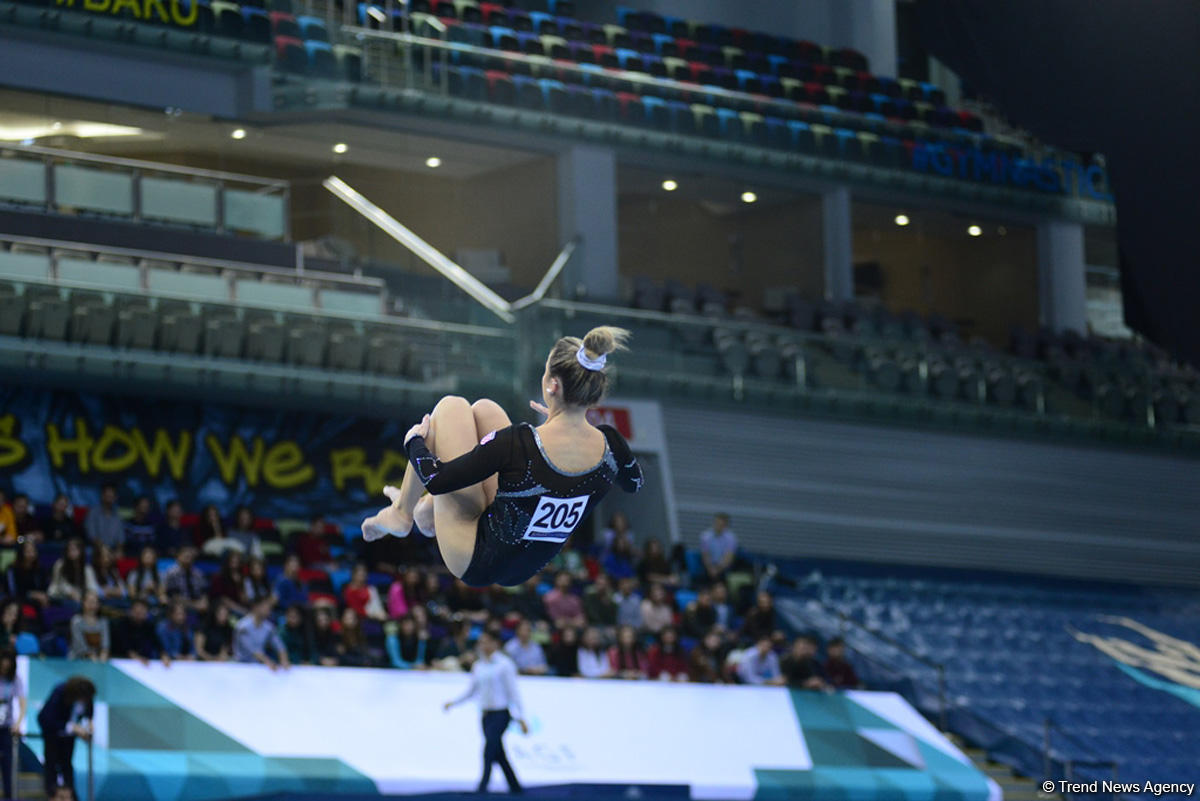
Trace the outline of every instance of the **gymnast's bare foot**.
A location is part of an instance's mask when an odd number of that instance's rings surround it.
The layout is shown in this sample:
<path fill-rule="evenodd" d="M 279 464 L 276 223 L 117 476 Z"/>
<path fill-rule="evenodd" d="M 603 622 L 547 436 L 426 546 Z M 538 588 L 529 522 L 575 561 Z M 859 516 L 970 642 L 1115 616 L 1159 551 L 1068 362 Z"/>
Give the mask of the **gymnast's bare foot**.
<path fill-rule="evenodd" d="M 429 494 L 425 494 L 418 502 L 415 508 L 414 513 L 415 522 L 418 530 L 421 534 L 429 538 L 435 537 L 434 520 L 434 509 L 433 496 Z"/>
<path fill-rule="evenodd" d="M 388 535 L 400 537 L 407 537 L 411 531 L 414 522 L 412 517 L 404 514 L 396 504 L 400 494 L 399 489 L 392 486 L 386 486 L 383 493 L 393 500 L 393 504 L 380 510 L 378 514 L 365 519 L 362 524 L 362 534 L 365 541 L 370 542 L 378 540 Z"/>

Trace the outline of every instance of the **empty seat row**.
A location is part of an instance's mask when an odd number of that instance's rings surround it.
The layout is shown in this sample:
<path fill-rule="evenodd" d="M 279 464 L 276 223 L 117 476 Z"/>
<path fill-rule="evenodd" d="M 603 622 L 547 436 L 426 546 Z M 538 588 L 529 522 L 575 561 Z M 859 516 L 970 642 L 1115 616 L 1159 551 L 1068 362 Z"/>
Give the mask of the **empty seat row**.
<path fill-rule="evenodd" d="M 58 284 L 65 287 L 121 293 L 139 293 L 146 291 L 154 295 L 217 303 L 235 302 L 243 305 L 311 311 L 321 310 L 354 315 L 377 315 L 382 313 L 382 297 L 377 293 L 305 284 L 271 275 L 260 277 L 229 277 L 207 268 L 184 264 L 178 271 L 167 266 L 138 266 L 129 261 L 92 260 L 82 253 L 72 256 L 59 254 L 52 262 L 49 254 L 38 248 L 24 250 L 16 243 L 12 250 L 0 250 L 0 282 L 39 284 Z"/>
<path fill-rule="evenodd" d="M 286 364 L 305 367 L 370 372 L 399 376 L 410 376 L 417 367 L 412 346 L 400 331 L 384 326 L 371 326 L 299 315 L 283 316 L 263 311 L 241 311 L 226 306 L 212 307 L 189 302 L 122 296 L 112 299 L 98 293 L 75 291 L 64 297 L 59 288 L 31 284 L 18 293 L 11 284 L 0 282 L 0 335 L 73 342 L 84 344 Z"/>

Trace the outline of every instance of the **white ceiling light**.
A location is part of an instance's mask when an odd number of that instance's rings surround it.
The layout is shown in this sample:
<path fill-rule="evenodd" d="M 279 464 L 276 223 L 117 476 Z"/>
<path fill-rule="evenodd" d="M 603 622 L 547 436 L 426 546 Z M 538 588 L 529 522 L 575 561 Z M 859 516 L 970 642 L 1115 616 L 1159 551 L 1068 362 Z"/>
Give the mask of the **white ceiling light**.
<path fill-rule="evenodd" d="M 978 237 L 982 235 L 982 230 L 980 226 L 972 224 L 968 227 L 967 232 L 970 236 L 974 237 Z"/>
<path fill-rule="evenodd" d="M 741 200 L 745 203 L 750 204 L 756 202 L 758 198 L 756 194 L 752 191 L 744 191 L 741 195 Z"/>
<path fill-rule="evenodd" d="M 897 214 L 894 219 L 895 224 L 902 227 L 909 225 L 910 221 L 909 216 L 902 214 Z"/>
<path fill-rule="evenodd" d="M 678 188 L 678 184 L 675 180 L 671 179 L 665 179 L 661 185 L 663 190 L 670 192 L 674 191 Z"/>
<path fill-rule="evenodd" d="M 333 145 L 332 150 L 335 154 L 345 154 L 348 150 L 348 145 L 340 142 Z"/>
<path fill-rule="evenodd" d="M 232 139 L 239 140 L 246 138 L 247 133 L 245 129 L 239 128 L 232 131 L 230 135 Z"/>
<path fill-rule="evenodd" d="M 431 156 L 426 159 L 425 163 L 427 167 L 432 168 L 436 168 L 442 165 L 442 161 L 439 157 L 435 156 Z"/>

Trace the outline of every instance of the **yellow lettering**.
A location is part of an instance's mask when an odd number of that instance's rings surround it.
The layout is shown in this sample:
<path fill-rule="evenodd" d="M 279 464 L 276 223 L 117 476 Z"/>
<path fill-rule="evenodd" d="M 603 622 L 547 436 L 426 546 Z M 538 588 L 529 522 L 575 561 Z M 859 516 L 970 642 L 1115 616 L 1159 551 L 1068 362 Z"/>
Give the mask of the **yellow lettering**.
<path fill-rule="evenodd" d="M 74 427 L 75 433 L 74 439 L 65 439 L 55 424 L 51 423 L 46 426 L 47 436 L 46 449 L 53 465 L 57 469 L 63 468 L 66 455 L 71 454 L 76 455 L 80 472 L 85 474 L 89 472 L 89 454 L 95 440 L 89 436 L 86 421 L 82 418 L 76 418 Z"/>
<path fill-rule="evenodd" d="M 114 15 L 121 13 L 122 9 L 127 7 L 132 10 L 132 15 L 139 20 L 142 17 L 141 10 L 138 4 L 138 0 L 113 0 L 112 6 L 110 12 Z"/>
<path fill-rule="evenodd" d="M 56 0 L 56 5 L 61 5 L 74 6 L 74 0 Z"/>
<path fill-rule="evenodd" d="M 13 414 L 7 414 L 0 417 L 0 468 L 11 467 L 21 463 L 27 456 L 28 450 L 24 443 L 14 435 L 17 421 Z"/>
<path fill-rule="evenodd" d="M 152 8 L 157 15 L 160 21 L 165 23 L 169 21 L 167 12 L 163 4 L 162 0 L 145 0 L 145 3 L 142 14 L 143 18 L 147 19 L 151 19 L 151 14 Z"/>
<path fill-rule="evenodd" d="M 104 12 L 108 10 L 113 0 L 84 0 L 84 8 L 89 11 L 100 12 Z"/>
<path fill-rule="evenodd" d="M 92 456 L 93 465 L 96 470 L 107 473 L 122 472 L 131 468 L 137 460 L 138 456 L 133 439 L 127 431 L 108 424 L 95 444 Z M 115 446 L 120 448 L 122 452 L 115 456 L 110 455 L 110 450 Z"/>
<path fill-rule="evenodd" d="M 180 12 L 180 5 L 183 0 L 172 0 L 171 7 L 171 17 L 176 24 L 182 26 L 191 26 L 195 24 L 198 16 L 198 0 L 188 0 L 187 5 L 189 13 L 185 18 Z"/>
<path fill-rule="evenodd" d="M 239 436 L 233 436 L 227 452 L 215 435 L 206 436 L 205 441 L 217 464 L 219 472 L 224 483 L 231 486 L 235 483 L 240 466 L 249 487 L 257 487 L 264 456 L 264 442 L 259 436 L 253 439 L 252 452 L 247 450 L 245 443 Z"/>
<path fill-rule="evenodd" d="M 177 481 L 183 479 L 192 443 L 192 434 L 187 431 L 180 432 L 177 441 L 173 442 L 165 430 L 157 429 L 154 434 L 152 445 L 147 443 L 145 437 L 140 429 L 135 429 L 132 433 L 134 447 L 142 460 L 150 477 L 158 479 L 163 458 L 167 461 L 170 476 Z"/>
<path fill-rule="evenodd" d="M 277 489 L 289 489 L 310 481 L 314 476 L 315 472 L 312 466 L 305 463 L 303 454 L 299 446 L 292 440 L 273 445 L 268 451 L 263 466 L 263 478 L 270 487 Z"/>
<path fill-rule="evenodd" d="M 368 494 L 373 495 L 381 493 L 384 486 L 389 483 L 395 484 L 402 480 L 403 472 L 408 464 L 404 454 L 390 450 L 385 451 L 380 464 L 373 468 L 366 464 L 364 448 L 347 448 L 330 451 L 331 478 L 335 489 L 340 492 L 344 490 L 349 481 L 359 479 L 363 481 L 364 487 Z"/>

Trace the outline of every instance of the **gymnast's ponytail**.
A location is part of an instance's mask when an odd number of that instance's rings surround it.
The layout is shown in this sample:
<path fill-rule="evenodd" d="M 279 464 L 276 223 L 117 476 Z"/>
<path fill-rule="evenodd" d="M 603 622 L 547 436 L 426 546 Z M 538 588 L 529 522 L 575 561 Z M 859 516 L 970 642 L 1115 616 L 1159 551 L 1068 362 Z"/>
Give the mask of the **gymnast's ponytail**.
<path fill-rule="evenodd" d="M 576 337 L 564 337 L 558 340 L 552 349 L 548 361 L 549 374 L 561 381 L 563 402 L 569 406 L 589 407 L 601 402 L 608 387 L 607 355 L 619 349 L 626 349 L 625 343 L 631 334 L 627 329 L 609 326 L 600 326 L 589 331 L 582 340 Z"/>

